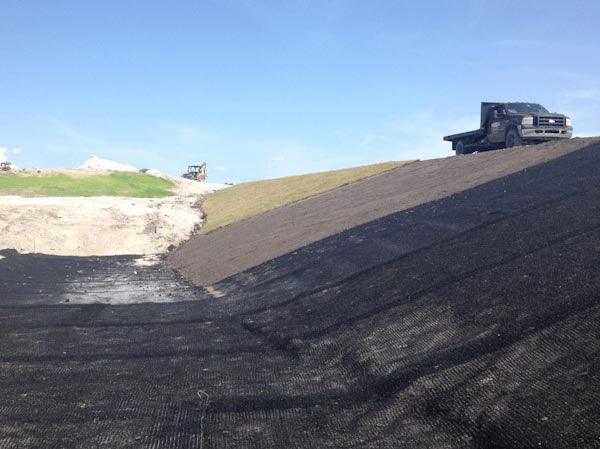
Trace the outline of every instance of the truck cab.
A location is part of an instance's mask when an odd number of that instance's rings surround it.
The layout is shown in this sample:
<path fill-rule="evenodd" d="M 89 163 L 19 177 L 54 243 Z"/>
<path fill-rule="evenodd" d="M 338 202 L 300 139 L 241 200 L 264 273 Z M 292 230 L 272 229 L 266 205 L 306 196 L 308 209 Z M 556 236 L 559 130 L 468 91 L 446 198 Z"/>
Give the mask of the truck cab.
<path fill-rule="evenodd" d="M 481 102 L 480 129 L 444 137 L 444 140 L 452 142 L 452 149 L 458 154 L 465 154 L 474 152 L 500 148 L 508 148 L 525 144 L 537 143 L 552 140 L 567 139 L 571 138 L 573 129 L 570 118 L 562 114 L 548 112 L 546 108 L 536 103 L 516 102 L 503 103 L 495 102 Z"/>

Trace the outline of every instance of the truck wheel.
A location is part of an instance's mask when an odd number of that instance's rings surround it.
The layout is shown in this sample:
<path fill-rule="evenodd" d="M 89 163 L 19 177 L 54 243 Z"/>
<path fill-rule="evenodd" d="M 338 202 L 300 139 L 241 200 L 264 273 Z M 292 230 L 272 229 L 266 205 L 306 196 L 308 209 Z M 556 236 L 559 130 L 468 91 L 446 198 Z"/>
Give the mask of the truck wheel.
<path fill-rule="evenodd" d="M 520 146 L 522 144 L 522 140 L 518 133 L 516 129 L 512 128 L 507 132 L 507 133 L 505 137 L 505 148 L 511 148 L 516 146 Z"/>
<path fill-rule="evenodd" d="M 455 146 L 455 150 L 457 155 L 461 155 L 466 154 L 465 145 L 463 140 L 460 140 L 456 142 Z"/>

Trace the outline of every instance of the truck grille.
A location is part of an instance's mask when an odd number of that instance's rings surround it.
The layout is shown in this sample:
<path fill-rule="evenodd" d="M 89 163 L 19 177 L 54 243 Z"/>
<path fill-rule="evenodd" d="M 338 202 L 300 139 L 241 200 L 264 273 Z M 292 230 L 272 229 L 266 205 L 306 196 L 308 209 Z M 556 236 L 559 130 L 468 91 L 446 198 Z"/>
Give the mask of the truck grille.
<path fill-rule="evenodd" d="M 538 126 L 543 127 L 564 127 L 565 125 L 565 118 L 563 117 L 557 117 L 539 116 L 538 119 Z"/>

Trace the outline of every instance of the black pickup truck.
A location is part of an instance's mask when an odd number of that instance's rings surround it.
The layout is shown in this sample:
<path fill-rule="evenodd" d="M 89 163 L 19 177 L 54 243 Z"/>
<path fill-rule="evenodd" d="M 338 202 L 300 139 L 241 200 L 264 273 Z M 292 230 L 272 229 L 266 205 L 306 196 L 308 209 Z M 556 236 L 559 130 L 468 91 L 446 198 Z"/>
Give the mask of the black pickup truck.
<path fill-rule="evenodd" d="M 515 102 L 509 103 L 481 102 L 481 117 L 480 128 L 477 130 L 446 136 L 442 139 L 452 142 L 452 149 L 458 154 L 466 154 L 474 152 L 500 148 L 509 148 L 527 143 L 537 143 L 552 140 L 572 138 L 572 128 L 571 119 L 563 114 L 549 113 L 543 106 L 533 103 Z"/>

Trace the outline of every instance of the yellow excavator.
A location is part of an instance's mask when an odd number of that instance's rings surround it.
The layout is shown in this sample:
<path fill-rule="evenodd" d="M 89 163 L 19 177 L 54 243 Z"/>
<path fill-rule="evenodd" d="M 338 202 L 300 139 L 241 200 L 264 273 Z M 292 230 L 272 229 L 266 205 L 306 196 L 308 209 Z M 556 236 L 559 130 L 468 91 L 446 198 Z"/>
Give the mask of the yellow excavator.
<path fill-rule="evenodd" d="M 188 179 L 196 181 L 201 182 L 205 181 L 207 177 L 207 166 L 206 162 L 203 162 L 202 165 L 192 165 L 188 166 L 187 172 L 182 175 L 182 177 Z"/>

